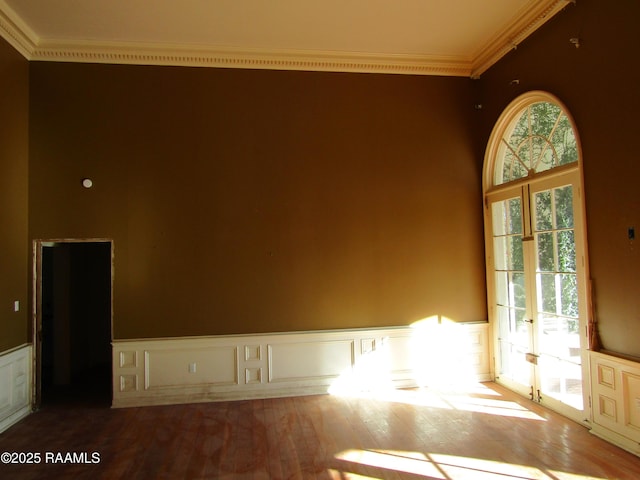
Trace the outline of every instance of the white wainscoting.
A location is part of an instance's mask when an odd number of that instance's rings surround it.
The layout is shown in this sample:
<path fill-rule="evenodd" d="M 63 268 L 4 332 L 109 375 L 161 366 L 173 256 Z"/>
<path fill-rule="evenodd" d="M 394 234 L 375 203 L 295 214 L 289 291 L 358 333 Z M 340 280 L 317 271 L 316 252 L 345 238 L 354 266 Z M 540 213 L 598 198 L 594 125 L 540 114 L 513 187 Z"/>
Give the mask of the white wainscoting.
<path fill-rule="evenodd" d="M 484 381 L 490 380 L 488 345 L 488 327 L 487 323 L 439 324 L 416 328 L 405 327 L 264 334 L 113 341 L 113 406 L 118 407 L 277 397 L 326 393 L 330 391 L 363 391 L 384 388 L 408 387 L 463 380 Z"/>
<path fill-rule="evenodd" d="M 31 412 L 31 392 L 32 350 L 31 345 L 24 345 L 0 354 L 0 433 L 20 420 Z"/>
<path fill-rule="evenodd" d="M 591 432 L 635 454 L 640 456 L 640 363 L 635 362 L 599 352 L 589 352 L 590 358 L 592 393 L 593 427 Z"/>

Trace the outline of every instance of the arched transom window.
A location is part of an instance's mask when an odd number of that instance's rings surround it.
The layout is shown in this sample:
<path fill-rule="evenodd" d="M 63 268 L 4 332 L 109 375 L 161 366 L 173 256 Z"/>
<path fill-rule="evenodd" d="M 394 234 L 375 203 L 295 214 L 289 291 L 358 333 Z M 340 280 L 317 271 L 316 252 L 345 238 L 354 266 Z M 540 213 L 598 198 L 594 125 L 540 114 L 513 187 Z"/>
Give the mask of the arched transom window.
<path fill-rule="evenodd" d="M 563 109 L 557 104 L 545 99 L 531 98 L 532 103 L 515 111 L 515 115 L 504 128 L 495 157 L 493 185 L 499 185 L 516 180 L 560 166 L 578 162 L 579 154 L 575 131 L 569 118 Z"/>

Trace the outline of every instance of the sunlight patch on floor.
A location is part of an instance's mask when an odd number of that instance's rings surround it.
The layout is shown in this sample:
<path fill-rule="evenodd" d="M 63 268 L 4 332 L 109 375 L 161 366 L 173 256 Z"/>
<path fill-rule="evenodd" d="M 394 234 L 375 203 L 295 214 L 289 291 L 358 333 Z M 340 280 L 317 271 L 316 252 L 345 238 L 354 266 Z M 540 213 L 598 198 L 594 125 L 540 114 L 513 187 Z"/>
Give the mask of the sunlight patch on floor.
<path fill-rule="evenodd" d="M 332 480 L 381 480 L 380 477 L 374 477 L 362 475 L 350 472 L 344 472 L 333 469 L 329 469 L 328 472 Z"/>
<path fill-rule="evenodd" d="M 377 391 L 355 392 L 343 395 L 354 398 L 360 398 L 434 408 L 463 411 L 542 421 L 546 421 L 545 419 L 516 402 L 501 399 L 499 393 L 481 384 L 476 384 L 467 390 L 462 389 L 446 390 L 426 388 L 414 389 L 389 389 Z"/>
<path fill-rule="evenodd" d="M 428 461 L 425 455 L 417 452 L 399 452 L 364 450 L 355 450 L 355 449 L 337 453 L 336 458 L 344 461 L 381 469 L 427 476 L 428 478 L 447 480 L 435 463 Z"/>
<path fill-rule="evenodd" d="M 453 409 L 457 410 L 518 418 L 542 421 L 546 421 L 544 418 L 529 410 L 516 402 L 504 400 L 477 397 L 470 395 L 449 395 L 445 393 L 440 393 L 452 407 Z"/>
<path fill-rule="evenodd" d="M 435 480 L 587 480 L 604 480 L 599 477 L 585 476 L 573 473 L 550 470 L 546 471 L 536 467 L 506 463 L 489 460 L 441 454 L 383 450 L 366 450 L 352 449 L 338 453 L 335 458 L 345 463 L 345 467 L 352 465 L 351 469 L 344 468 L 340 470 L 332 469 L 329 472 L 334 479 L 386 478 L 391 472 L 412 474 Z M 376 476 L 362 476 L 358 471 L 362 467 L 374 470 Z M 372 475 L 368 470 L 367 475 Z"/>

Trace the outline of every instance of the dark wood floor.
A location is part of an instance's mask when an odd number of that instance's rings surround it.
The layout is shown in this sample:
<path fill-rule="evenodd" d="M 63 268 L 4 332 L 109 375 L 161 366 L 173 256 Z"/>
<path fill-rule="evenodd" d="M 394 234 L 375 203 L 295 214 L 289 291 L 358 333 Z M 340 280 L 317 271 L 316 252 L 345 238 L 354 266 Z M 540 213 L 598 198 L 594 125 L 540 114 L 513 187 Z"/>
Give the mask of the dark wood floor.
<path fill-rule="evenodd" d="M 548 411 L 493 384 L 480 384 L 467 394 L 458 391 L 402 390 L 360 399 L 326 395 L 291 398 L 121 409 L 84 401 L 73 404 L 70 399 L 52 404 L 33 414 L 0 435 L 0 452 L 41 453 L 41 463 L 26 465 L 0 465 L 0 478 L 7 479 L 180 479 L 217 478 L 288 479 L 408 478 L 457 480 L 510 479 L 640 479 L 640 459 L 593 436 L 583 427 Z M 75 458 L 99 463 L 52 463 L 46 459 L 47 451 L 59 462 L 67 453 L 86 454 Z"/>

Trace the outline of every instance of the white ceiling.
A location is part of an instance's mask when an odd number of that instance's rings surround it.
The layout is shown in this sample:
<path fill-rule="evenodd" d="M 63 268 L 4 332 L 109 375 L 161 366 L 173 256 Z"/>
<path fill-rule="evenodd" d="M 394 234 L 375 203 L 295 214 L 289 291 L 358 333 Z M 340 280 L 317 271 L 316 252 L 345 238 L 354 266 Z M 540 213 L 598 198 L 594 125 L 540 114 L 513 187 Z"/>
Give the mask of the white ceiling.
<path fill-rule="evenodd" d="M 469 76 L 479 75 L 567 4 L 567 0 L 48 0 L 0 0 L 0 33 L 29 60 L 76 61 L 111 63 L 167 64 L 228 67 L 350 71 Z"/>

